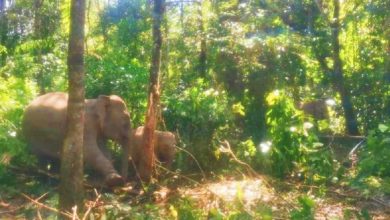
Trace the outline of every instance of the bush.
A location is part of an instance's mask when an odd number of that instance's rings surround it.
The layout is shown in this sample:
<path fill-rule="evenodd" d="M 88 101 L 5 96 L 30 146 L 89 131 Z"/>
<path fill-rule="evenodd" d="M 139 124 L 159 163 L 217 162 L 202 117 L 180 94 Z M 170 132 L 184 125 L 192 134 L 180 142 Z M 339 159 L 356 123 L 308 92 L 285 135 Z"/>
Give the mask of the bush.
<path fill-rule="evenodd" d="M 20 164 L 31 163 L 31 157 L 27 152 L 25 144 L 20 137 L 21 123 L 24 107 L 35 94 L 34 88 L 33 84 L 29 81 L 12 77 L 5 78 L 1 79 L 3 84 L 0 84 L 0 103 L 2 103 L 0 107 L 0 182 L 8 182 L 4 179 L 7 175 L 7 168 L 10 163 Z"/>
<path fill-rule="evenodd" d="M 162 102 L 166 104 L 163 108 L 163 114 L 168 130 L 179 131 L 180 137 L 185 145 L 184 147 L 196 156 L 203 168 L 215 168 L 212 163 L 216 161 L 214 153 L 216 147 L 212 148 L 212 142 L 217 131 L 221 129 L 230 119 L 230 114 L 225 109 L 229 109 L 226 94 L 215 89 L 209 88 L 203 80 L 199 79 L 194 85 L 181 91 L 171 91 L 173 94 L 167 94 L 162 98 Z M 186 154 L 179 154 L 177 161 L 180 166 L 185 169 L 196 165 L 188 162 L 188 158 Z"/>
<path fill-rule="evenodd" d="M 380 124 L 377 129 L 371 130 L 367 138 L 367 145 L 363 149 L 361 153 L 361 160 L 359 163 L 359 174 L 362 176 L 369 176 L 371 175 L 381 177 L 390 177 L 390 147 L 389 149 L 390 141 L 390 123 L 385 124 Z"/>
<path fill-rule="evenodd" d="M 357 175 L 355 179 L 352 183 L 364 191 L 362 192 L 367 195 L 379 193 L 380 194 L 390 194 L 390 126 L 389 122 L 384 124 L 379 124 L 378 128 L 370 131 L 367 140 L 367 144 L 363 148 L 360 153 L 360 160 L 358 164 L 358 171 Z"/>
<path fill-rule="evenodd" d="M 285 95 L 282 91 L 275 91 L 266 98 L 269 106 L 269 110 L 267 114 L 267 121 L 269 132 L 269 136 L 271 140 L 268 144 L 260 144 L 259 149 L 266 153 L 268 147 L 270 156 L 268 158 L 272 175 L 279 177 L 286 177 L 287 174 L 296 173 L 302 176 L 306 181 L 315 182 L 323 182 L 329 178 L 333 172 L 333 165 L 331 156 L 327 149 L 323 147 L 323 144 L 318 142 L 318 138 L 313 131 L 313 123 L 305 121 L 301 111 L 296 110 L 292 100 Z"/>
<path fill-rule="evenodd" d="M 298 209 L 295 209 L 291 211 L 290 216 L 292 220 L 310 220 L 315 219 L 314 213 L 315 203 L 312 199 L 306 196 L 303 196 L 298 198 L 299 205 L 302 206 Z"/>

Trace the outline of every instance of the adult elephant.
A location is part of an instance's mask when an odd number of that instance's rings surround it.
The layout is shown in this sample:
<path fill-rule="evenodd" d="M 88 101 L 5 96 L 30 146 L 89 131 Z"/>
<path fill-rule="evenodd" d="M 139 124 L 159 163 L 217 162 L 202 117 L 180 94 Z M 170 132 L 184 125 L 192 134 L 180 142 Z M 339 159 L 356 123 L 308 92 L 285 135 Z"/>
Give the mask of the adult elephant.
<path fill-rule="evenodd" d="M 176 137 L 173 133 L 166 131 L 161 131 L 155 130 L 155 145 L 154 149 L 155 157 L 164 167 L 168 168 L 172 165 L 176 152 Z M 143 140 L 144 128 L 145 127 L 141 126 L 133 130 L 132 135 L 132 144 L 130 150 L 130 159 L 138 172 L 141 178 L 146 174 L 143 173 L 142 166 L 144 162 L 143 153 L 144 155 L 143 146 Z"/>
<path fill-rule="evenodd" d="M 123 100 L 119 97 L 115 95 L 107 96 L 101 95 L 96 99 L 85 99 L 85 106 L 84 143 L 84 160 L 87 166 L 99 172 L 104 178 L 105 184 L 109 186 L 119 185 L 123 183 L 123 179 L 115 169 L 109 158 L 109 154 L 105 145 L 108 139 L 112 140 L 123 147 L 122 168 L 123 175 L 127 173 L 129 143 L 131 143 L 131 129 L 130 116 Z M 62 146 L 65 135 L 68 97 L 67 93 L 57 92 L 42 95 L 38 97 L 29 104 L 24 113 L 23 126 L 23 131 L 29 146 L 34 154 L 41 158 L 60 159 Z"/>
<path fill-rule="evenodd" d="M 303 111 L 305 115 L 312 117 L 317 120 L 320 120 L 329 119 L 329 114 L 327 105 L 326 100 L 322 99 L 317 99 L 319 100 L 313 100 L 301 103 L 300 104 L 298 107 L 299 109 Z"/>

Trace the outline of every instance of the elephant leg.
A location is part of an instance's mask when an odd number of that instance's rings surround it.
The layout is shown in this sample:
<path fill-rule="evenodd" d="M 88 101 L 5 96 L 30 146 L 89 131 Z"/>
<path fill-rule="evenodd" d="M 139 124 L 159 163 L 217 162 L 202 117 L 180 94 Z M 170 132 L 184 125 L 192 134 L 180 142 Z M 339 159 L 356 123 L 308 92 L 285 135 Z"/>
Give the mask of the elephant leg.
<path fill-rule="evenodd" d="M 86 164 L 103 175 L 106 185 L 112 187 L 110 186 L 115 186 L 123 184 L 123 180 L 122 178 L 117 172 L 110 161 L 103 153 L 99 148 L 96 142 L 92 143 L 87 141 L 84 150 L 85 148 L 84 155 Z"/>

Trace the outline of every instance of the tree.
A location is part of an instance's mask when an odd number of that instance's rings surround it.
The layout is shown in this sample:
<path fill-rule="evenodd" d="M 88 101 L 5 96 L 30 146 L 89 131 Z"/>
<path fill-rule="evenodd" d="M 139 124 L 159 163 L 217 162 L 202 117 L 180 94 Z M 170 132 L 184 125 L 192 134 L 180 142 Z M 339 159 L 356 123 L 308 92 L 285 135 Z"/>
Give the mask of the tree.
<path fill-rule="evenodd" d="M 161 25 L 164 14 L 164 8 L 165 0 L 154 0 L 153 17 L 153 44 L 151 65 L 150 69 L 149 88 L 148 104 L 145 122 L 144 134 L 143 138 L 144 144 L 144 150 L 145 154 L 143 166 L 139 170 L 142 180 L 146 181 L 150 181 L 153 172 L 154 166 L 154 145 L 155 141 L 154 132 L 157 122 L 157 114 L 159 105 L 160 93 L 159 77 L 160 73 L 161 59 L 161 50 L 162 42 Z"/>
<path fill-rule="evenodd" d="M 70 31 L 68 53 L 68 75 L 69 93 L 67 119 L 67 128 L 62 151 L 61 170 L 60 196 L 59 199 L 60 209 L 66 211 L 70 211 L 72 207 L 76 205 L 79 211 L 83 209 L 83 152 L 84 116 L 84 63 L 83 59 L 84 53 L 84 35 L 85 13 L 85 0 L 72 0 L 71 5 L 71 14 Z"/>
<path fill-rule="evenodd" d="M 339 0 L 334 0 L 333 3 L 334 10 L 333 12 L 332 32 L 331 37 L 332 35 L 332 40 L 333 56 L 332 56 L 334 64 L 333 65 L 333 73 L 332 78 L 335 89 L 339 92 L 341 99 L 342 105 L 344 110 L 344 114 L 346 122 L 346 126 L 348 134 L 353 135 L 357 135 L 359 134 L 356 117 L 349 92 L 349 91 L 345 83 L 343 71 L 343 67 L 340 55 L 340 45 L 339 40 L 340 24 L 339 19 L 340 8 L 340 4 Z"/>

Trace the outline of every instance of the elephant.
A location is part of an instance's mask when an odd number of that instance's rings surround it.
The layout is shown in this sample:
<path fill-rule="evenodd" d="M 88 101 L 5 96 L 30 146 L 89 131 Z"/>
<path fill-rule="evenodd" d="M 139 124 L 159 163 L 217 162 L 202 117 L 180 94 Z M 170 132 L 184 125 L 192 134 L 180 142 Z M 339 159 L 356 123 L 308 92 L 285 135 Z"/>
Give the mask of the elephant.
<path fill-rule="evenodd" d="M 170 168 L 173 162 L 176 152 L 176 143 L 177 145 L 176 137 L 173 133 L 166 131 L 161 131 L 155 130 L 155 148 L 154 146 L 155 158 L 160 162 L 161 162 L 164 167 Z M 137 169 L 143 162 L 143 140 L 144 128 L 145 127 L 141 126 L 133 130 L 131 139 L 133 143 L 129 151 L 130 155 L 129 159 L 130 159 L 135 167 L 135 169 L 141 172 L 143 172 Z M 143 174 L 141 173 L 140 175 L 142 178 Z"/>
<path fill-rule="evenodd" d="M 326 101 L 322 99 L 317 99 L 319 100 L 314 100 L 305 102 L 300 104 L 299 107 L 299 109 L 303 111 L 305 115 L 307 115 L 312 117 L 315 119 L 320 120 L 329 119 L 329 114 Z"/>
<path fill-rule="evenodd" d="M 121 175 L 118 174 L 110 160 L 110 156 L 105 145 L 108 140 L 112 140 L 116 143 L 121 145 L 123 149 L 122 162 L 122 175 L 125 177 L 127 173 L 129 149 L 131 141 L 131 135 L 132 131 L 130 119 L 130 115 L 124 102 L 119 96 L 113 95 L 108 96 L 100 95 L 97 99 L 85 99 L 84 141 L 83 150 L 85 165 L 101 174 L 104 179 L 104 183 L 110 187 L 123 184 L 124 180 Z M 23 132 L 30 150 L 40 158 L 57 160 L 61 158 L 61 151 L 66 129 L 68 94 L 60 92 L 54 92 L 45 94 L 36 98 L 29 104 L 25 110 L 23 120 Z"/>

